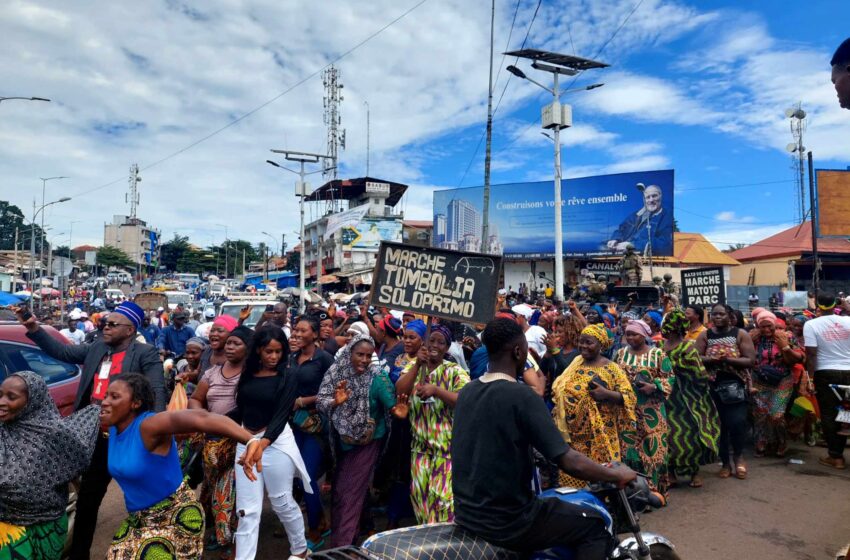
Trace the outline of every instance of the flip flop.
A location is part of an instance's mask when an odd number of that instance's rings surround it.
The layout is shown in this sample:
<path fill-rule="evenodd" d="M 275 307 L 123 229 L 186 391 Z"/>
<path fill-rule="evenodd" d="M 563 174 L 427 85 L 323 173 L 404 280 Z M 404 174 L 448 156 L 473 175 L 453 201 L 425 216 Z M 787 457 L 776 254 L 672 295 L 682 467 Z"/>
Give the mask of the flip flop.
<path fill-rule="evenodd" d="M 741 480 L 743 480 L 747 478 L 748 470 L 747 472 L 747 467 L 743 465 L 739 466 L 736 466 L 736 477 Z"/>
<path fill-rule="evenodd" d="M 722 467 L 718 474 L 718 477 L 722 479 L 730 478 L 732 474 L 731 469 L 731 467 L 727 466 L 723 466 L 725 467 Z"/>
<path fill-rule="evenodd" d="M 696 476 L 691 479 L 691 480 L 689 484 L 689 487 L 694 488 L 699 488 L 703 487 L 703 482 L 701 478 L 702 477 Z"/>

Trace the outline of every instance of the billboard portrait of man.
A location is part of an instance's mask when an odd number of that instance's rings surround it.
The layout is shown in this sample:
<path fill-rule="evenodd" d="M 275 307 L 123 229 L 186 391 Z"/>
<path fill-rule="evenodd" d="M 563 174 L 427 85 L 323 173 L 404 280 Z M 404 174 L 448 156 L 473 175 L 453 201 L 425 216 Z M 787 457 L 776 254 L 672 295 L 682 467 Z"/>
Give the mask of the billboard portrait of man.
<path fill-rule="evenodd" d="M 652 238 L 652 254 L 672 254 L 673 249 L 672 245 L 674 225 L 672 212 L 666 211 L 663 206 L 663 197 L 661 188 L 657 185 L 646 186 L 642 183 L 638 183 L 637 188 L 643 192 L 644 206 L 634 214 L 629 216 L 622 222 L 613 236 L 607 243 L 608 248 L 620 252 L 625 251 L 627 244 L 631 243 L 637 251 L 643 254 L 648 254 L 650 231 Z"/>

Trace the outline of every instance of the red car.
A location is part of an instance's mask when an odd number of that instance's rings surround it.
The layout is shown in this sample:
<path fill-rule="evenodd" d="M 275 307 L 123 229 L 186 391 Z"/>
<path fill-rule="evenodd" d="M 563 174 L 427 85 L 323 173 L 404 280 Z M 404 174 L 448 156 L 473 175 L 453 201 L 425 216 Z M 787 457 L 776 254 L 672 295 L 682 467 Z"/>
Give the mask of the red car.
<path fill-rule="evenodd" d="M 5 321 L 0 323 L 0 382 L 12 373 L 27 370 L 36 372 L 44 378 L 48 385 L 49 391 L 61 414 L 67 416 L 73 412 L 73 406 L 81 376 L 81 369 L 78 365 L 59 361 L 49 356 L 26 337 L 26 329 L 17 322 Z M 57 340 L 65 344 L 71 344 L 57 330 L 48 326 L 42 326 L 46 331 Z"/>

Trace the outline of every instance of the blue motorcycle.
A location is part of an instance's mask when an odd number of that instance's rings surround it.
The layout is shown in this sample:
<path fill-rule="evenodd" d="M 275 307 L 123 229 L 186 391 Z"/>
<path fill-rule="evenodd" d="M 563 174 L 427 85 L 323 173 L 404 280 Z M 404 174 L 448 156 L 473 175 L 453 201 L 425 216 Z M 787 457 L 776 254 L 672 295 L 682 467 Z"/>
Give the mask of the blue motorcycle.
<path fill-rule="evenodd" d="M 661 503 L 657 496 L 651 493 L 645 479 L 641 477 L 625 490 L 609 484 L 595 483 L 584 489 L 562 488 L 547 490 L 539 495 L 545 498 L 554 498 L 598 511 L 606 521 L 606 529 L 617 542 L 609 556 L 608 560 L 680 560 L 673 544 L 661 535 L 641 531 L 637 512 L 642 512 L 649 506 L 659 508 Z M 376 534 L 365 541 L 361 547 L 346 547 L 313 554 L 312 559 L 342 560 L 346 559 L 377 560 L 515 560 L 529 557 L 496 546 L 451 523 L 440 523 L 403 528 Z M 533 553 L 530 558 L 534 560 L 574 560 L 574 551 L 564 548 L 555 548 Z M 620 540 L 617 535 L 632 535 Z"/>

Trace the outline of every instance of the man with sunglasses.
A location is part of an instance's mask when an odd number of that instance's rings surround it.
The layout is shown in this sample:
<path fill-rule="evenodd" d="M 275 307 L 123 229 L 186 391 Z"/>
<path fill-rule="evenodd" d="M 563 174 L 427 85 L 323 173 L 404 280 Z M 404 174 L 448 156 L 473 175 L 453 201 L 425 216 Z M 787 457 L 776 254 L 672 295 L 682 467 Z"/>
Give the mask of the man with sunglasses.
<path fill-rule="evenodd" d="M 102 336 L 91 344 L 77 345 L 66 345 L 59 342 L 42 329 L 33 316 L 24 318 L 24 310 L 19 308 L 17 315 L 20 322 L 26 328 L 28 337 L 50 356 L 61 361 L 83 365 L 74 408 L 78 410 L 92 403 L 98 404 L 103 400 L 111 377 L 120 373 L 141 373 L 147 377 L 154 391 L 156 411 L 164 410 L 166 403 L 163 369 L 156 347 L 136 341 L 136 336 L 145 312 L 133 302 L 123 302 L 110 313 L 105 323 Z M 98 511 L 111 479 L 107 465 L 108 446 L 106 436 L 102 434 L 97 441 L 91 464 L 83 475 L 77 503 L 76 519 L 70 554 L 71 560 L 87 560 L 95 531 Z"/>

